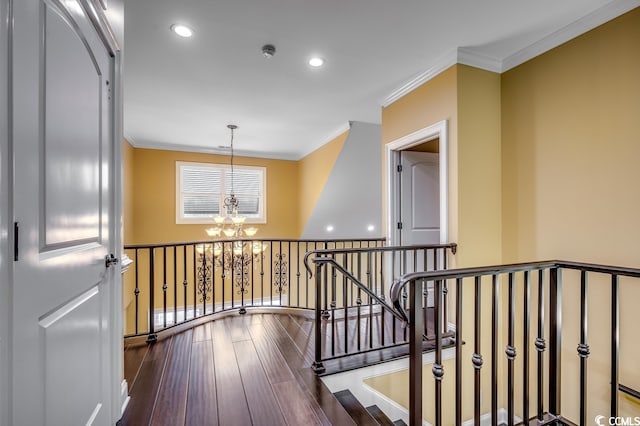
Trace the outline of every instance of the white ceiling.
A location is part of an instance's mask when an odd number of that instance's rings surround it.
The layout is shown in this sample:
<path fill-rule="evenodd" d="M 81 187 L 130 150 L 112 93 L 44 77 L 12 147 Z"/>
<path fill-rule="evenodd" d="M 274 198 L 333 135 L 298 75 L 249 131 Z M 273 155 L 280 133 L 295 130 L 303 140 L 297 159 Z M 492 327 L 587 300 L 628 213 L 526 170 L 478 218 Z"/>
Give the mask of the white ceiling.
<path fill-rule="evenodd" d="M 482 0 L 126 0 L 125 5 L 124 95 L 124 135 L 134 146 L 192 151 L 220 152 L 219 146 L 229 145 L 228 123 L 238 124 L 234 146 L 239 154 L 277 158 L 298 159 L 316 149 L 347 128 L 348 120 L 380 123 L 382 107 L 443 68 L 455 62 L 466 63 L 495 71 L 504 71 L 599 24 L 639 5 L 640 0 Z M 186 23 L 196 31 L 191 40 L 178 37 L 168 29 L 174 23 Z M 306 62 L 313 53 L 326 58 L 326 65 L 320 69 L 311 69 Z M 278 52 L 270 60 L 261 55 L 261 46 L 274 43 Z"/>

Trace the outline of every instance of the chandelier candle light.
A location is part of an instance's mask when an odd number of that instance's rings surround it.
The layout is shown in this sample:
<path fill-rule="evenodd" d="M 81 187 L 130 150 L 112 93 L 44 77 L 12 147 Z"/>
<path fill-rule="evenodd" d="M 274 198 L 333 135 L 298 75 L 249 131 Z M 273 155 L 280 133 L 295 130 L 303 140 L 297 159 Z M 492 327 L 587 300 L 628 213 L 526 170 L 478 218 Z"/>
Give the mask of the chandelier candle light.
<path fill-rule="evenodd" d="M 231 130 L 230 157 L 230 167 L 231 191 L 229 196 L 225 198 L 217 216 L 213 216 L 214 226 L 205 230 L 209 237 L 216 240 L 212 245 L 206 244 L 196 248 L 200 258 L 200 265 L 198 269 L 198 291 L 202 296 L 201 302 L 208 301 L 213 279 L 211 266 L 214 262 L 217 267 L 221 268 L 223 281 L 230 271 L 235 285 L 242 298 L 247 293 L 250 282 L 249 276 L 250 270 L 249 266 L 258 264 L 262 258 L 267 245 L 258 241 L 242 241 L 243 237 L 252 237 L 257 233 L 258 229 L 254 227 L 243 228 L 246 217 L 239 214 L 239 200 L 235 197 L 234 186 L 234 132 L 238 127 L 230 123 L 227 127 Z M 246 313 L 244 306 L 239 313 Z"/>

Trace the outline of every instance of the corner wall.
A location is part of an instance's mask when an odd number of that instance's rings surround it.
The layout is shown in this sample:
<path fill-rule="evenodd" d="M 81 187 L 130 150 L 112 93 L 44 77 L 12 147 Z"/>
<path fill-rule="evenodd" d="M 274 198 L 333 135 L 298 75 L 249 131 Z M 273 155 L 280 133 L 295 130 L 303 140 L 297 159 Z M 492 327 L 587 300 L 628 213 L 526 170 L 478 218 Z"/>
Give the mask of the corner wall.
<path fill-rule="evenodd" d="M 349 131 L 344 132 L 329 142 L 303 158 L 299 162 L 299 195 L 298 197 L 302 232 L 305 227 L 315 207 L 337 159 L 349 135 Z"/>
<path fill-rule="evenodd" d="M 379 146 L 380 140 L 380 125 L 360 122 L 352 122 L 347 137 L 322 190 L 304 227 L 302 239 L 380 238 L 383 234 L 382 217 L 379 207 L 382 201 L 380 188 L 371 182 L 381 181 L 380 167 L 376 167 L 381 161 Z M 330 225 L 334 227 L 330 232 L 326 227 Z M 373 226 L 373 230 L 368 230 L 368 226 Z"/>

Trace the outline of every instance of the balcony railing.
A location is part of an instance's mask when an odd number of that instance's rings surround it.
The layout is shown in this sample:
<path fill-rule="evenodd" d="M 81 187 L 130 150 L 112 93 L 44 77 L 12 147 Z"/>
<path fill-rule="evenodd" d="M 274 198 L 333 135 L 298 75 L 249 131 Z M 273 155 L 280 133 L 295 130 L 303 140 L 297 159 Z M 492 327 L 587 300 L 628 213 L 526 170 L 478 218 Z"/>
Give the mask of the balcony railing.
<path fill-rule="evenodd" d="M 629 394 L 631 388 L 619 384 L 621 282 L 628 286 L 639 285 L 640 269 L 634 269 L 560 261 L 553 261 L 444 271 L 409 273 L 391 287 L 391 300 L 410 328 L 409 397 L 409 418 L 412 425 L 421 424 L 424 416 L 433 424 L 462 424 L 464 407 L 473 406 L 473 422 L 477 425 L 481 424 L 484 408 L 482 395 L 489 395 L 491 424 L 499 425 L 499 404 L 506 404 L 506 424 L 512 425 L 522 422 L 536 424 L 592 424 L 594 417 L 617 419 L 619 415 L 619 389 Z M 423 384 L 421 347 L 423 340 L 424 320 L 419 308 L 424 306 L 423 293 L 428 282 L 434 283 L 436 334 L 435 361 L 432 367 L 435 406 L 433 412 L 423 412 Z M 455 371 L 446 374 L 443 366 L 442 327 L 446 285 L 452 286 L 456 296 L 452 303 L 455 314 Z M 599 413 L 588 410 L 590 402 L 603 397 L 608 400 L 608 411 Z M 589 309 L 590 289 L 600 298 L 595 311 Z M 578 378 L 574 383 L 561 383 L 565 369 Z M 589 372 L 606 376 L 588 386 Z M 443 401 L 455 401 L 455 410 L 443 412 Z M 598 333 L 587 325 L 599 321 Z M 590 345 L 591 341 L 608 341 L 608 345 Z M 594 366 L 588 370 L 588 360 L 595 355 Z M 562 341 L 577 342 L 577 346 L 567 347 Z M 408 290 L 408 309 L 405 308 L 404 293 Z M 473 387 L 473 394 L 462 391 L 468 387 Z M 469 348 L 463 353 L 463 337 Z M 482 372 L 487 368 L 491 369 L 489 377 Z M 454 386 L 443 386 L 449 380 L 453 381 Z M 578 408 L 565 411 L 565 406 Z"/>
<path fill-rule="evenodd" d="M 456 244 L 439 244 L 438 245 L 353 248 L 309 251 L 305 256 L 306 269 L 315 277 L 315 333 L 315 352 L 314 369 L 320 373 L 325 371 L 327 361 L 334 361 L 349 357 L 351 361 L 340 365 L 340 370 L 358 367 L 375 359 L 379 361 L 402 353 L 401 348 L 409 343 L 406 329 L 402 325 L 403 316 L 388 303 L 389 285 L 408 272 L 419 271 L 430 271 L 447 268 L 448 255 L 456 251 Z M 435 338 L 433 315 L 433 286 L 426 286 L 422 294 L 424 308 L 420 311 L 424 319 L 423 335 L 428 341 Z M 361 362 L 353 362 L 353 355 L 372 355 Z M 390 355 L 371 354 L 385 349 Z M 447 335 L 446 322 L 441 334 Z"/>
<path fill-rule="evenodd" d="M 359 248 L 364 249 L 377 248 L 384 245 L 384 239 L 345 240 L 324 240 L 248 239 L 244 240 L 203 241 L 147 245 L 125 245 L 125 252 L 134 262 L 124 277 L 125 285 L 124 297 L 125 311 L 125 337 L 146 336 L 148 341 L 155 341 L 158 332 L 216 313 L 231 311 L 243 313 L 248 309 L 279 307 L 315 310 L 315 282 L 306 274 L 303 263 L 305 253 L 316 250 Z"/>

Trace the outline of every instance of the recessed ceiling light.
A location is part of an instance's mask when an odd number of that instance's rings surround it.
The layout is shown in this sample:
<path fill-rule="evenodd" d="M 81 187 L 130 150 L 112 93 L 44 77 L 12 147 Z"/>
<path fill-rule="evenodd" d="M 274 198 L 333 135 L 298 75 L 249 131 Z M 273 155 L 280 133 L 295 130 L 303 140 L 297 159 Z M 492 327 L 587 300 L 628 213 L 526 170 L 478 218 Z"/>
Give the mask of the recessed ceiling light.
<path fill-rule="evenodd" d="M 326 231 L 331 232 L 335 229 L 334 228 L 332 225 L 328 225 L 326 228 Z"/>
<path fill-rule="evenodd" d="M 192 37 L 193 33 L 192 29 L 184 25 L 180 24 L 174 24 L 170 27 L 173 32 L 182 37 L 187 38 Z"/>
<path fill-rule="evenodd" d="M 308 64 L 312 67 L 316 68 L 320 67 L 325 64 L 323 63 L 325 62 L 323 58 L 319 57 L 313 57 L 309 59 Z"/>
<path fill-rule="evenodd" d="M 370 232 L 375 230 L 375 229 L 374 225 L 369 225 L 367 228 L 368 232 L 369 230 Z"/>

